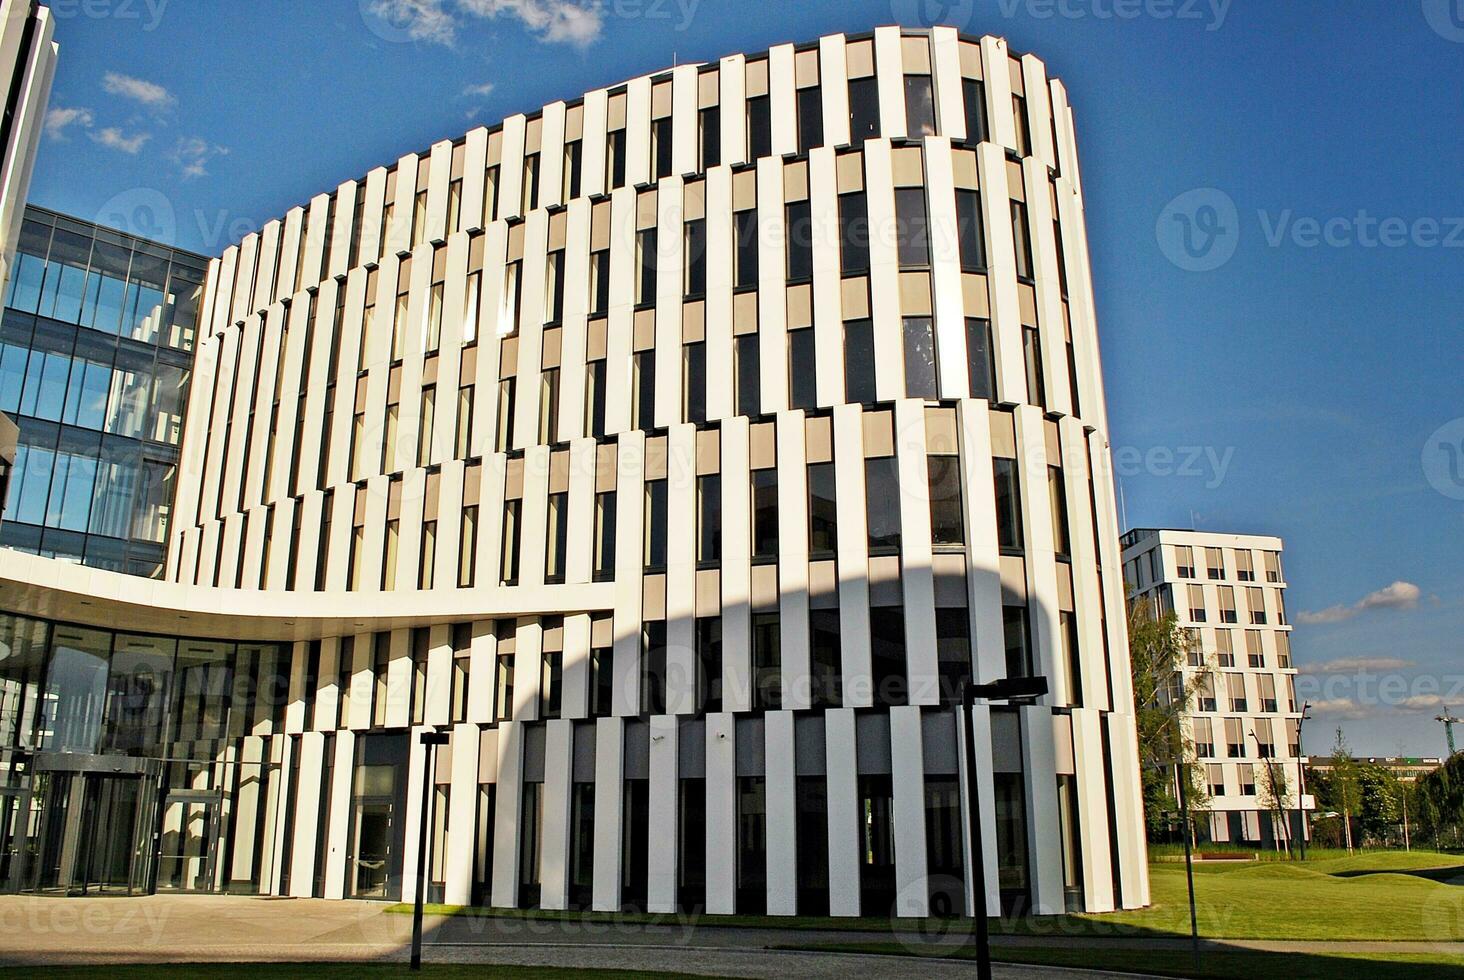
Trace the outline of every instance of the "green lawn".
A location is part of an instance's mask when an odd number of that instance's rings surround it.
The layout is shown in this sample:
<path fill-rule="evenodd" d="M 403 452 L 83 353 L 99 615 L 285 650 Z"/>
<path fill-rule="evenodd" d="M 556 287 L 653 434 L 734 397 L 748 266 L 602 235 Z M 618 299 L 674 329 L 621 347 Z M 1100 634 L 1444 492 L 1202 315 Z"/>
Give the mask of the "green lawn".
<path fill-rule="evenodd" d="M 1206 863 L 1196 864 L 1196 893 L 1201 935 L 1210 938 L 1358 940 L 1400 940 L 1464 943 L 1464 884 L 1444 884 L 1452 878 L 1464 879 L 1464 857 L 1424 851 L 1348 855 L 1328 852 L 1305 862 Z M 1188 906 L 1183 865 L 1165 861 L 1151 865 L 1151 907 L 1139 911 L 993 921 L 993 931 L 1023 935 L 1098 936 L 1189 935 Z M 922 922 L 910 919 L 731 916 L 717 915 L 685 916 L 486 909 L 430 905 L 430 913 L 581 921 L 603 919 L 632 923 L 695 924 L 702 927 L 765 927 L 783 929 L 852 931 L 922 930 Z M 946 922 L 947 931 L 959 933 L 969 928 L 969 922 Z M 399 905 L 392 910 L 410 913 L 411 905 Z"/>
<path fill-rule="evenodd" d="M 1186 951 L 1166 951 L 997 947 L 993 952 L 994 961 L 1132 972 L 1206 980 L 1256 980 L 1260 978 L 1284 978 L 1288 980 L 1337 980 L 1342 977 L 1366 977 L 1370 980 L 1415 980 L 1424 976 L 1432 980 L 1464 980 L 1464 957 L 1383 954 L 1349 955 L 1292 954 L 1204 951 L 1199 972 L 1195 971 L 1191 954 Z M 915 956 L 909 949 L 896 943 L 787 946 L 782 948 L 838 952 Z M 955 959 L 975 959 L 972 952 L 956 954 Z"/>
<path fill-rule="evenodd" d="M 404 964 L 353 963 L 345 964 L 301 964 L 242 963 L 238 964 L 171 964 L 94 967 L 24 967 L 24 975 L 42 980 L 93 980 L 100 975 L 121 980 L 254 980 L 258 978 L 284 978 L 304 980 L 393 980 L 408 974 Z M 419 976 L 429 980 L 482 980 L 486 975 L 498 980 L 633 980 L 650 976 L 672 976 L 668 974 L 649 974 L 637 971 L 594 970 L 479 964 L 425 964 Z"/>

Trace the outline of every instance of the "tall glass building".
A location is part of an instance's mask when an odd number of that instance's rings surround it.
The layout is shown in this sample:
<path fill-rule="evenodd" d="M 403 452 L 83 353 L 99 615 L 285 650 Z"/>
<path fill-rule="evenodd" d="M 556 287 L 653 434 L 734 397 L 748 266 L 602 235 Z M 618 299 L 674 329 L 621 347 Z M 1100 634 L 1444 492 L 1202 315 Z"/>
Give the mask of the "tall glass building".
<path fill-rule="evenodd" d="M 201 292 L 208 261 L 202 257 L 39 208 L 29 207 L 20 233 L 13 273 L 5 288 L 5 309 L 0 331 L 0 410 L 18 422 L 20 432 L 0 546 L 148 577 L 161 574 L 176 477 Z"/>

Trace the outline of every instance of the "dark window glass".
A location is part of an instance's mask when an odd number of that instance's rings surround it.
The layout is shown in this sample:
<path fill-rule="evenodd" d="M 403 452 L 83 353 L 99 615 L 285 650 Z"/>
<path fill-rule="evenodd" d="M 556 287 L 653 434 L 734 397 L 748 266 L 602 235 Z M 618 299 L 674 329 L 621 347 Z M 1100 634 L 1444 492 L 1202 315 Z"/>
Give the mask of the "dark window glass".
<path fill-rule="evenodd" d="M 844 275 L 857 275 L 867 273 L 869 269 L 869 246 L 870 232 L 865 192 L 845 193 L 839 196 L 840 241 L 841 251 L 841 270 Z"/>
<path fill-rule="evenodd" d="M 781 661 L 779 616 L 775 613 L 757 613 L 752 616 L 752 636 L 753 710 L 778 710 L 781 706 Z"/>
<path fill-rule="evenodd" d="M 546 553 L 546 581 L 550 583 L 561 583 L 565 580 L 569 507 L 568 492 L 550 493 L 548 500 L 548 507 Z"/>
<path fill-rule="evenodd" d="M 502 534 L 502 570 L 501 579 L 506 584 L 517 584 L 519 575 L 521 545 L 519 529 L 521 504 L 520 500 L 505 501 Z"/>
<path fill-rule="evenodd" d="M 546 720 L 560 718 L 562 703 L 562 652 L 555 651 L 542 653 L 540 692 L 540 718 Z"/>
<path fill-rule="evenodd" d="M 591 314 L 601 314 L 608 313 L 610 285 L 610 253 L 608 248 L 591 253 L 592 299 Z"/>
<path fill-rule="evenodd" d="M 778 495 L 777 472 L 774 468 L 752 471 L 752 560 L 775 560 L 778 552 Z"/>
<path fill-rule="evenodd" d="M 966 134 L 966 142 L 973 145 L 987 140 L 988 128 L 983 81 L 977 79 L 965 78 L 962 81 Z"/>
<path fill-rule="evenodd" d="M 972 398 L 983 398 L 994 402 L 996 397 L 996 385 L 990 320 L 985 318 L 966 318 L 966 329 L 969 379 Z"/>
<path fill-rule="evenodd" d="M 633 370 L 635 387 L 634 416 L 632 423 L 632 428 L 644 430 L 654 428 L 655 390 L 655 353 L 652 349 L 635 353 L 633 360 Z"/>
<path fill-rule="evenodd" d="M 1063 471 L 1060 467 L 1048 466 L 1048 484 L 1053 531 L 1054 549 L 1059 557 L 1068 557 L 1071 552 L 1071 538 Z"/>
<path fill-rule="evenodd" d="M 802 328 L 788 332 L 789 358 L 789 381 L 790 407 L 804 409 L 813 408 L 816 404 L 816 357 L 815 336 L 813 328 Z"/>
<path fill-rule="evenodd" d="M 824 141 L 821 89 L 817 86 L 798 90 L 797 103 L 799 140 L 798 144 L 799 154 L 807 154 L 811 149 L 822 145 Z"/>
<path fill-rule="evenodd" d="M 757 212 L 753 210 L 735 212 L 734 219 L 736 240 L 735 255 L 735 286 L 739 288 L 754 287 L 758 284 L 758 231 Z"/>
<path fill-rule="evenodd" d="M 810 641 L 811 699 L 814 707 L 835 707 L 841 704 L 841 655 L 839 611 L 835 609 L 812 609 L 809 614 L 810 620 Z"/>
<path fill-rule="evenodd" d="M 686 222 L 684 240 L 685 295 L 689 297 L 699 297 L 706 293 L 706 260 L 707 240 L 706 223 L 703 218 Z"/>
<path fill-rule="evenodd" d="M 906 109 L 907 138 L 915 139 L 936 135 L 935 114 L 932 79 L 930 75 L 906 75 L 904 81 Z"/>
<path fill-rule="evenodd" d="M 995 484 L 997 529 L 999 546 L 1004 550 L 1020 551 L 1023 546 L 1020 493 L 1017 475 L 1016 459 L 997 458 L 993 459 Z"/>
<path fill-rule="evenodd" d="M 1082 685 L 1082 668 L 1079 645 L 1078 626 L 1075 613 L 1070 611 L 1060 611 L 1060 633 L 1063 645 L 1064 661 L 1067 670 L 1069 690 L 1069 704 L 1079 707 L 1083 704 Z M 1274 711 L 1274 701 L 1270 709 Z"/>
<path fill-rule="evenodd" d="M 607 142 L 608 169 L 610 176 L 610 188 L 615 189 L 624 186 L 626 170 L 626 133 L 624 129 L 611 131 L 608 135 Z"/>
<path fill-rule="evenodd" d="M 963 686 L 971 679 L 970 621 L 967 608 L 941 608 L 936 610 L 936 637 L 941 703 L 952 704 L 960 701 Z"/>
<path fill-rule="evenodd" d="M 748 151 L 748 160 L 752 161 L 772 155 L 770 99 L 767 95 L 747 99 Z"/>
<path fill-rule="evenodd" d="M 1011 219 L 1016 256 L 1016 269 L 1018 278 L 1029 281 L 1033 280 L 1033 267 L 1032 248 L 1025 204 L 1019 201 L 1011 201 Z"/>
<path fill-rule="evenodd" d="M 758 334 L 746 334 L 736 338 L 735 347 L 736 394 L 737 398 L 736 413 L 745 416 L 756 416 L 760 414 L 760 378 Z"/>
<path fill-rule="evenodd" d="M 1021 156 L 1030 156 L 1032 151 L 1031 146 L 1027 112 L 1027 106 L 1025 96 L 1014 94 L 1012 98 L 1016 149 Z"/>
<path fill-rule="evenodd" d="M 908 688 L 905 652 L 906 643 L 904 607 L 896 605 L 870 608 L 872 677 L 875 687 L 874 697 L 876 705 L 902 705 L 908 702 Z"/>
<path fill-rule="evenodd" d="M 932 543 L 938 547 L 961 547 L 964 543 L 964 527 L 960 473 L 960 461 L 958 456 L 928 456 L 929 489 L 932 531 Z"/>
<path fill-rule="evenodd" d="M 653 121 L 653 134 L 655 177 L 660 179 L 670 176 L 672 172 L 672 119 L 668 117 Z"/>
<path fill-rule="evenodd" d="M 963 271 L 984 271 L 986 267 L 984 233 L 979 192 L 974 190 L 956 190 L 959 251 Z"/>
<path fill-rule="evenodd" d="M 722 711 L 722 649 L 720 617 L 706 617 L 696 620 L 696 648 L 700 686 L 699 703 L 701 710 L 708 712 Z"/>
<path fill-rule="evenodd" d="M 857 145 L 865 140 L 878 138 L 880 134 L 880 115 L 877 80 L 873 77 L 849 80 L 850 127 L 851 143 Z"/>
<path fill-rule="evenodd" d="M 873 404 L 877 399 L 875 376 L 875 366 L 872 321 L 868 319 L 847 321 L 844 325 L 844 337 L 846 402 L 860 404 Z"/>
<path fill-rule="evenodd" d="M 1032 675 L 1030 637 L 1027 609 L 1022 606 L 1003 606 L 1004 637 L 1007 671 L 1009 677 L 1023 677 Z"/>
<path fill-rule="evenodd" d="M 588 362 L 586 372 L 587 397 L 586 401 L 587 427 L 590 435 L 597 437 L 605 435 L 606 429 L 606 398 L 607 370 L 606 361 L 602 359 Z"/>
<path fill-rule="evenodd" d="M 706 390 L 707 386 L 706 349 L 705 341 L 685 345 L 684 352 L 684 419 L 689 422 L 699 423 L 706 421 Z"/>
<path fill-rule="evenodd" d="M 1045 407 L 1047 403 L 1039 337 L 1037 328 L 1023 327 L 1023 347 L 1029 403 Z"/>
<path fill-rule="evenodd" d="M 591 650 L 590 665 L 591 678 L 590 689 L 590 712 L 593 717 L 610 717 L 612 710 L 613 686 L 613 647 L 598 647 Z"/>
<path fill-rule="evenodd" d="M 704 172 L 720 164 L 721 127 L 719 105 L 700 109 L 699 116 L 701 170 Z"/>
<path fill-rule="evenodd" d="M 666 626 L 665 621 L 651 621 L 644 624 L 642 631 L 642 652 L 641 707 L 643 713 L 654 714 L 664 714 L 666 710 L 667 655 Z"/>
<path fill-rule="evenodd" d="M 903 322 L 906 392 L 908 397 L 934 399 L 938 397 L 935 343 L 932 318 L 926 316 L 906 317 Z"/>
<path fill-rule="evenodd" d="M 767 894 L 766 875 L 767 849 L 767 821 L 765 776 L 738 777 L 737 874 L 736 908 L 745 914 L 762 914 L 766 909 Z"/>
<path fill-rule="evenodd" d="M 639 232 L 637 236 L 638 265 L 637 304 L 643 306 L 655 304 L 657 285 L 657 231 L 653 227 Z"/>
<path fill-rule="evenodd" d="M 925 267 L 929 265 L 929 231 L 924 188 L 896 188 L 895 199 L 898 230 L 898 258 L 901 267 Z"/>
<path fill-rule="evenodd" d="M 608 581 L 614 578 L 616 539 L 616 491 L 608 491 L 596 494 L 595 511 L 594 575 L 595 581 Z"/>
<path fill-rule="evenodd" d="M 899 509 L 901 494 L 899 485 L 897 460 L 894 456 L 865 460 L 867 518 L 869 550 L 873 554 L 897 552 L 901 543 L 901 525 Z"/>
<path fill-rule="evenodd" d="M 808 465 L 810 554 L 814 556 L 830 556 L 837 552 L 836 468 L 833 462 L 812 464 Z"/>
<path fill-rule="evenodd" d="M 644 564 L 647 569 L 662 570 L 666 565 L 668 523 L 667 500 L 667 481 L 663 479 L 645 482 L 644 546 Z"/>
<path fill-rule="evenodd" d="M 565 203 L 580 196 L 581 189 L 583 142 L 578 139 L 565 144 L 566 192 Z"/>
<path fill-rule="evenodd" d="M 810 280 L 813 274 L 813 234 L 810 202 L 805 200 L 788 204 L 786 208 L 787 278 L 791 281 Z"/>
<path fill-rule="evenodd" d="M 714 563 L 720 560 L 722 555 L 722 528 L 721 481 L 719 473 L 698 477 L 697 519 L 698 523 L 697 558 L 699 562 Z"/>

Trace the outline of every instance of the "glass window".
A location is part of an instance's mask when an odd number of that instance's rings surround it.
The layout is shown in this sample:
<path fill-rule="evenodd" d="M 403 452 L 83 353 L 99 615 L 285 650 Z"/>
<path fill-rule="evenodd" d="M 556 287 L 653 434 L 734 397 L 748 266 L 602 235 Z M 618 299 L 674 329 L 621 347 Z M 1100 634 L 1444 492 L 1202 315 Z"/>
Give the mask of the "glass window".
<path fill-rule="evenodd" d="M 908 397 L 931 399 L 938 398 L 935 341 L 932 318 L 927 316 L 905 317 L 903 322 L 906 392 Z"/>
<path fill-rule="evenodd" d="M 866 481 L 865 491 L 867 511 L 869 549 L 871 554 L 898 552 L 901 542 L 901 523 L 899 510 L 901 497 L 898 474 L 898 461 L 896 457 L 865 459 Z"/>
<path fill-rule="evenodd" d="M 965 321 L 966 331 L 969 381 L 972 398 L 983 398 L 993 403 L 996 399 L 995 365 L 992 348 L 991 323 L 989 319 L 968 317 Z"/>
<path fill-rule="evenodd" d="M 817 357 L 814 331 L 811 327 L 788 331 L 789 359 L 789 385 L 790 407 L 797 409 L 809 409 L 816 406 Z"/>
<path fill-rule="evenodd" d="M 972 674 L 969 613 L 966 608 L 937 608 L 935 612 L 936 640 L 941 704 L 952 704 L 960 702 L 963 687 L 971 680 Z"/>
<path fill-rule="evenodd" d="M 734 267 L 735 271 L 734 283 L 737 288 L 753 288 L 758 284 L 759 231 L 756 210 L 736 211 L 734 217 L 735 241 Z"/>
<path fill-rule="evenodd" d="M 721 618 L 713 616 L 696 619 L 696 650 L 699 681 L 699 709 L 706 712 L 722 711 L 722 657 Z"/>
<path fill-rule="evenodd" d="M 1019 551 L 1023 548 L 1020 491 L 1017 473 L 1016 460 L 997 457 L 993 460 L 996 501 L 997 529 L 999 546 L 1005 551 Z"/>
<path fill-rule="evenodd" d="M 1048 484 L 1054 547 L 1056 554 L 1060 557 L 1068 557 L 1071 553 L 1071 538 L 1063 471 L 1059 466 L 1048 466 Z"/>
<path fill-rule="evenodd" d="M 748 151 L 748 160 L 752 161 L 772 155 L 770 98 L 765 95 L 747 99 Z"/>
<path fill-rule="evenodd" d="M 877 81 L 874 76 L 849 80 L 850 131 L 852 143 L 856 145 L 868 139 L 877 139 L 880 134 L 880 117 Z"/>
<path fill-rule="evenodd" d="M 1007 672 L 1009 677 L 1025 677 L 1032 675 L 1031 640 L 1026 606 L 1003 606 L 1003 621 Z"/>
<path fill-rule="evenodd" d="M 869 255 L 870 233 L 866 194 L 862 191 L 838 195 L 840 227 L 841 270 L 844 275 L 857 275 L 869 272 Z"/>
<path fill-rule="evenodd" d="M 895 190 L 896 213 L 898 228 L 898 258 L 901 267 L 928 267 L 930 260 L 930 244 L 925 192 L 923 187 L 902 187 Z"/>
<path fill-rule="evenodd" d="M 776 560 L 778 552 L 778 486 L 776 469 L 762 469 L 751 472 L 752 492 L 752 560 Z"/>
<path fill-rule="evenodd" d="M 970 78 L 962 78 L 962 87 L 966 135 L 966 142 L 973 145 L 987 140 L 988 129 L 984 88 L 982 80 Z"/>
<path fill-rule="evenodd" d="M 641 709 L 643 713 L 662 714 L 666 713 L 667 653 L 666 623 L 662 621 L 650 621 L 643 624 L 642 639 Z"/>
<path fill-rule="evenodd" d="M 1023 348 L 1029 403 L 1045 407 L 1046 403 L 1045 390 L 1045 381 L 1038 330 L 1033 327 L 1023 327 Z"/>
<path fill-rule="evenodd" d="M 656 299 L 657 281 L 657 232 L 654 227 L 637 232 L 637 264 L 636 299 L 637 304 L 642 306 L 653 305 Z"/>
<path fill-rule="evenodd" d="M 590 287 L 591 305 L 590 314 L 603 314 L 608 312 L 609 304 L 610 269 L 610 253 L 608 249 L 594 251 L 590 257 L 590 266 L 591 282 Z"/>
<path fill-rule="evenodd" d="M 812 464 L 808 465 L 810 556 L 831 556 L 837 552 L 837 480 L 835 463 L 830 462 Z"/>
<path fill-rule="evenodd" d="M 936 135 L 932 79 L 930 75 L 911 74 L 905 76 L 904 83 L 905 93 L 907 138 L 915 139 Z"/>
<path fill-rule="evenodd" d="M 565 580 L 569 505 L 567 492 L 549 493 L 545 561 L 546 559 L 546 583 L 561 583 Z"/>
<path fill-rule="evenodd" d="M 707 373 L 705 341 L 685 345 L 683 349 L 684 364 L 683 368 L 684 378 L 683 419 L 688 422 L 697 423 L 706 421 L 707 414 L 706 408 Z"/>
<path fill-rule="evenodd" d="M 603 436 L 606 431 L 606 363 L 603 359 L 588 362 L 586 370 L 586 423 L 587 434 L 593 437 Z"/>
<path fill-rule="evenodd" d="M 698 115 L 700 162 L 700 170 L 704 172 L 720 164 L 720 146 L 721 140 L 720 107 L 715 105 L 700 109 Z"/>
<path fill-rule="evenodd" d="M 1011 204 L 1011 219 L 1016 256 L 1016 269 L 1018 278 L 1030 282 L 1034 277 L 1032 247 L 1025 203 L 1013 200 Z"/>
<path fill-rule="evenodd" d="M 654 428 L 656 355 L 654 350 L 645 350 L 635 354 L 633 358 L 633 380 L 635 396 L 633 404 L 632 428 L 646 430 Z"/>
<path fill-rule="evenodd" d="M 521 544 L 519 531 L 522 500 L 510 500 L 505 502 L 503 515 L 502 534 L 501 579 L 504 584 L 509 585 L 517 584 L 519 576 Z"/>
<path fill-rule="evenodd" d="M 810 636 L 811 704 L 816 707 L 836 707 L 842 703 L 842 671 L 839 612 L 837 608 L 831 609 L 824 608 L 809 610 Z"/>
<path fill-rule="evenodd" d="M 652 121 L 652 158 L 655 178 L 659 180 L 670 176 L 673 171 L 673 156 L 672 118 L 668 117 Z"/>
<path fill-rule="evenodd" d="M 704 563 L 715 563 L 721 559 L 722 516 L 721 497 L 721 481 L 719 473 L 698 477 L 697 486 L 697 561 Z"/>
<path fill-rule="evenodd" d="M 734 349 L 737 399 L 736 414 L 747 416 L 756 416 L 761 414 L 760 401 L 760 376 L 758 334 L 753 333 L 737 336 Z"/>
<path fill-rule="evenodd" d="M 960 460 L 958 456 L 928 456 L 929 491 L 932 529 L 932 542 L 937 548 L 944 547 L 958 548 L 964 545 L 964 526 L 960 472 Z"/>
<path fill-rule="evenodd" d="M 797 90 L 798 149 L 800 154 L 806 154 L 812 149 L 820 146 L 824 143 L 823 124 L 823 110 L 820 86 L 813 86 Z"/>
<path fill-rule="evenodd" d="M 786 206 L 785 227 L 787 247 L 787 279 L 791 281 L 811 280 L 813 273 L 813 231 L 810 202 L 805 200 L 790 203 Z"/>
<path fill-rule="evenodd" d="M 594 564 L 594 577 L 596 581 L 606 581 L 613 578 L 615 565 L 616 530 L 616 491 L 598 492 L 595 501 Z"/>
<path fill-rule="evenodd" d="M 686 222 L 684 228 L 684 267 L 685 271 L 684 292 L 687 297 L 702 297 L 706 291 L 706 265 L 707 235 L 705 219 L 697 219 Z"/>
<path fill-rule="evenodd" d="M 850 320 L 844 324 L 844 355 L 846 402 L 869 405 L 877 401 L 875 370 L 875 359 L 872 321 L 868 319 Z"/>
<path fill-rule="evenodd" d="M 781 676 L 780 623 L 776 612 L 755 613 L 752 617 L 752 650 L 753 710 L 778 710 L 781 706 L 782 681 Z"/>
<path fill-rule="evenodd" d="M 645 486 L 644 538 L 644 564 L 647 570 L 663 570 L 667 563 L 668 505 L 668 481 L 664 479 L 646 481 Z"/>
<path fill-rule="evenodd" d="M 967 271 L 985 271 L 987 267 L 984 238 L 984 228 L 979 191 L 958 189 L 956 195 L 959 251 L 962 270 Z"/>

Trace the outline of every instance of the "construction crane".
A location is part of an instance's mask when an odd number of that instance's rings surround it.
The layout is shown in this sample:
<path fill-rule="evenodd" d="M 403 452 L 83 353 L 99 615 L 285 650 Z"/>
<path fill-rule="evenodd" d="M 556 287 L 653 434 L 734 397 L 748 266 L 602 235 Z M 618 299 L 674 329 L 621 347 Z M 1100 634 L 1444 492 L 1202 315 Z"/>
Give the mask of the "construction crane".
<path fill-rule="evenodd" d="M 1433 719 L 1443 724 L 1445 729 L 1449 756 L 1452 757 L 1456 752 L 1454 733 L 1454 724 L 1464 724 L 1464 718 L 1453 716 L 1445 705 L 1442 714 Z"/>

